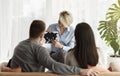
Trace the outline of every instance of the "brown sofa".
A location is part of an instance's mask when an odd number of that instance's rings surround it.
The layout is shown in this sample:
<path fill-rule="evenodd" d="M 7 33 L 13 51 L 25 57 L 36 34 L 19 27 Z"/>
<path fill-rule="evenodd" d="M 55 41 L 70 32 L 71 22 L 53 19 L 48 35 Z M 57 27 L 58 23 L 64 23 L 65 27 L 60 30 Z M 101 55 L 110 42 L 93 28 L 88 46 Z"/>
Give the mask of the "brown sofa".
<path fill-rule="evenodd" d="M 51 73 L 41 73 L 35 72 L 31 72 L 27 73 L 29 72 L 24 73 L 20 73 L 12 72 L 0 72 L 0 76 L 83 76 L 81 75 L 59 75 Z M 100 73 L 99 76 L 120 76 L 120 72 L 107 72 L 105 73 Z"/>
<path fill-rule="evenodd" d="M 33 72 L 0 72 L 0 76 L 83 76 L 81 75 L 60 75 L 51 73 L 47 73 Z M 105 73 L 100 73 L 99 76 L 120 76 L 120 72 L 103 72 Z M 2 67 L 6 66 L 4 65 L 6 64 L 2 65 Z M 5 68 L 5 70 L 6 70 L 6 69 Z M 1 69 L 1 71 L 2 71 L 2 70 Z"/>

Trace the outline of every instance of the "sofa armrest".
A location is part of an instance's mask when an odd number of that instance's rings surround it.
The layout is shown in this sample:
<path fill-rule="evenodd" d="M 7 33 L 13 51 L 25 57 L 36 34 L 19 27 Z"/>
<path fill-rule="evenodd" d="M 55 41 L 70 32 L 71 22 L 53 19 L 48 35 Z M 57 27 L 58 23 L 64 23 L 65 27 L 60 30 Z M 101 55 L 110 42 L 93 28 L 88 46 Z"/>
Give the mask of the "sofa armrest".
<path fill-rule="evenodd" d="M 101 72 L 99 76 L 120 76 L 120 72 L 103 72 L 102 74 Z"/>

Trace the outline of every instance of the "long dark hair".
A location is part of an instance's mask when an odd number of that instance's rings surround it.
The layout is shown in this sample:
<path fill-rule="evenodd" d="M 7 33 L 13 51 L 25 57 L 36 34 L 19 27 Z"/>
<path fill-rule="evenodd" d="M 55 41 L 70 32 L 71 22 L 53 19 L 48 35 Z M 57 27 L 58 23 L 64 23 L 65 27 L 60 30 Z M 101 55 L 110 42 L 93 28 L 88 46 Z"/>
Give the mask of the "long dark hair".
<path fill-rule="evenodd" d="M 82 22 L 84 23 L 81 23 L 77 24 L 76 28 L 75 29 L 75 38 L 76 44 L 74 48 L 74 54 L 79 66 L 79 67 L 84 68 L 88 68 L 88 65 L 95 66 L 96 66 L 96 65 L 98 62 L 98 55 L 96 46 L 93 32 L 90 26 L 89 25 L 89 24 Z"/>

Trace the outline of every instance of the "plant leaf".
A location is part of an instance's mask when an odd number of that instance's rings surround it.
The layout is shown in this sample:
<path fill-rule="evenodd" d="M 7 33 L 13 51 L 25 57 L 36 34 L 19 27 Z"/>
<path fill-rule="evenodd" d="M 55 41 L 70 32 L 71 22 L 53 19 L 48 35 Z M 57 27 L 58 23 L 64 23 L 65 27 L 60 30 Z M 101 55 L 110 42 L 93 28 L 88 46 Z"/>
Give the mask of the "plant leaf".
<path fill-rule="evenodd" d="M 112 42 L 110 44 L 113 49 L 114 49 L 114 53 L 116 54 L 116 53 L 119 49 L 119 44 L 114 40 L 112 40 Z"/>
<path fill-rule="evenodd" d="M 120 7 L 120 0 L 118 0 L 118 3 Z"/>
<path fill-rule="evenodd" d="M 120 8 L 116 5 L 118 4 L 113 4 L 111 5 L 115 8 Z"/>

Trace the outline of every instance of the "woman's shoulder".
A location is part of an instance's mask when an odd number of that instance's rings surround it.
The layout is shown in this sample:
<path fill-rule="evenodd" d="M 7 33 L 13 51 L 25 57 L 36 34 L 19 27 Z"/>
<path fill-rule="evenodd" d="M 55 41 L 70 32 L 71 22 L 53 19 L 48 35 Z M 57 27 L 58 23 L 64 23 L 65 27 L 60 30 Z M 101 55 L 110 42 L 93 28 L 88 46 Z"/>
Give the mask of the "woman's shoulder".
<path fill-rule="evenodd" d="M 54 23 L 50 25 L 48 26 L 50 27 L 55 27 L 59 24 L 58 23 Z"/>
<path fill-rule="evenodd" d="M 55 31 L 58 26 L 58 23 L 54 23 L 54 24 L 49 25 L 47 29 L 47 31 L 52 32 L 50 31 Z"/>
<path fill-rule="evenodd" d="M 72 48 L 68 50 L 68 53 L 71 52 L 75 51 L 74 50 L 74 48 Z"/>
<path fill-rule="evenodd" d="M 68 50 L 67 55 L 71 56 L 75 55 L 72 53 L 74 53 L 74 49 L 73 48 Z"/>
<path fill-rule="evenodd" d="M 73 48 L 69 50 L 66 55 L 66 63 L 69 65 L 74 66 L 78 66 L 77 62 L 74 55 L 74 49 Z"/>

